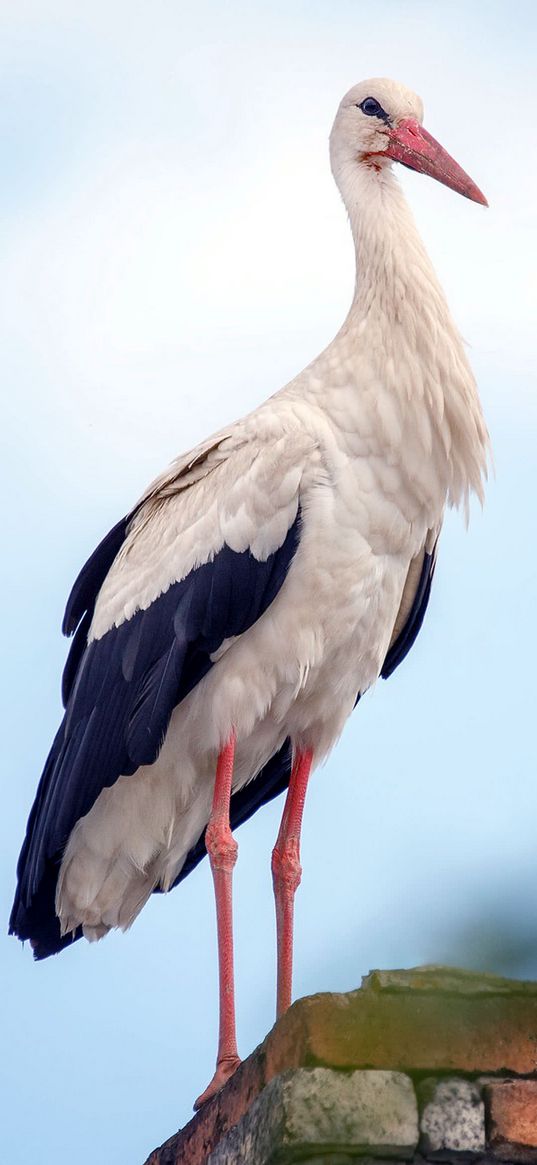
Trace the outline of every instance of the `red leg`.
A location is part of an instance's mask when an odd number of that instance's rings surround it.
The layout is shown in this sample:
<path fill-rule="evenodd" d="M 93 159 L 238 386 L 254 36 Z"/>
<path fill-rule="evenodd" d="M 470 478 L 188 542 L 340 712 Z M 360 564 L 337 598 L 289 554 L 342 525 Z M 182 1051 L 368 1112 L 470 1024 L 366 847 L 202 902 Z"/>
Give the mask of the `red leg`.
<path fill-rule="evenodd" d="M 218 757 L 212 809 L 205 837 L 214 882 L 216 907 L 219 972 L 219 994 L 220 1012 L 219 1035 L 216 1071 L 208 1087 L 194 1103 L 195 1110 L 218 1092 L 240 1063 L 237 1050 L 235 1020 L 232 914 L 232 873 L 237 857 L 238 846 L 231 834 L 229 812 L 235 748 L 234 732 Z"/>
<path fill-rule="evenodd" d="M 312 763 L 312 749 L 295 754 L 288 791 L 278 836 L 272 855 L 272 869 L 276 911 L 277 943 L 277 1018 L 290 1007 L 292 987 L 294 895 L 301 881 L 300 850 L 300 835 L 306 791 Z"/>

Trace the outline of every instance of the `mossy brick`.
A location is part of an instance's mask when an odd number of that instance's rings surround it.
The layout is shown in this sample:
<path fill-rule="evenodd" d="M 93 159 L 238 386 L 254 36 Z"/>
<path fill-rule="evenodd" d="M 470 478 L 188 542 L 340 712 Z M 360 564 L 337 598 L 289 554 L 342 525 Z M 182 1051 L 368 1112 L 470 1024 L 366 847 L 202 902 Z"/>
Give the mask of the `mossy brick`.
<path fill-rule="evenodd" d="M 344 995 L 316 995 L 297 1002 L 270 1033 L 263 1046 L 268 1070 L 272 1076 L 290 1066 L 318 1065 L 346 1068 L 370 1067 L 409 1071 L 484 1073 L 509 1072 L 522 1075 L 537 1073 L 537 984 L 512 981 L 508 980 L 439 968 L 422 968 L 407 972 L 373 973 L 364 980 L 362 988 Z"/>
<path fill-rule="evenodd" d="M 246 1115 L 220 1142 L 208 1159 L 207 1165 L 287 1165 L 311 1155 L 342 1153 L 356 1155 L 366 1152 L 404 1160 L 412 1157 L 418 1138 L 417 1102 L 411 1080 L 405 1074 L 382 1071 L 360 1071 L 344 1073 L 324 1068 L 291 1070 L 274 1079 L 265 1089 Z"/>

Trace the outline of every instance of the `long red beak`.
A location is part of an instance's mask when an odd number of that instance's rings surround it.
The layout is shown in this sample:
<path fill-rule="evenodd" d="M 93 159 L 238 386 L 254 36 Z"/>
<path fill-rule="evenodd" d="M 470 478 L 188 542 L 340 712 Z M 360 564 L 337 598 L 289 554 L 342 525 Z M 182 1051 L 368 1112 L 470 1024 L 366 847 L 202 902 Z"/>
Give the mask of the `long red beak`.
<path fill-rule="evenodd" d="M 391 158 L 402 163 L 413 170 L 429 175 L 455 191 L 472 200 L 488 207 L 486 198 L 467 174 L 432 136 L 413 118 L 408 118 L 401 121 L 396 128 L 390 131 L 390 143 L 385 153 Z"/>

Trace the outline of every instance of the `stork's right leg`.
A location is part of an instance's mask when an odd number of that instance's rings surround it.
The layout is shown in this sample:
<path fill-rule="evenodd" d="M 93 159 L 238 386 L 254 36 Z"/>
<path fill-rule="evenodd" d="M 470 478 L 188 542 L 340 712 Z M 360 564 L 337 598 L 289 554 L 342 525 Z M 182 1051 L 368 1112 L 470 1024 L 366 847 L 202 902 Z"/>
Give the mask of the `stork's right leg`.
<path fill-rule="evenodd" d="M 233 733 L 218 758 L 212 809 L 205 837 L 214 882 L 216 905 L 218 945 L 220 1014 L 219 1036 L 216 1071 L 208 1087 L 194 1103 L 196 1110 L 219 1091 L 241 1062 L 237 1052 L 235 1016 L 232 917 L 232 873 L 237 857 L 237 844 L 233 838 L 230 827 L 230 802 L 235 750 L 235 736 Z"/>

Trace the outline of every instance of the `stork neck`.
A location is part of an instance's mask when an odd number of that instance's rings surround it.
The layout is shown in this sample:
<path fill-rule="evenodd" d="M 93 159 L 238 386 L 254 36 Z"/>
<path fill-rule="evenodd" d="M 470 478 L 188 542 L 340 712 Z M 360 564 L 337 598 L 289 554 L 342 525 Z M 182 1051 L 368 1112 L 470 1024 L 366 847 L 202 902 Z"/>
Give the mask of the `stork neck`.
<path fill-rule="evenodd" d="M 416 312 L 426 297 L 429 310 L 433 299 L 442 314 L 447 311 L 444 297 L 401 188 L 390 166 L 378 170 L 355 163 L 338 173 L 338 182 L 348 213 L 355 247 L 356 263 L 356 276 L 354 296 L 349 318 L 361 320 L 372 312 L 376 316 L 379 312 L 390 328 L 395 318 L 404 323 L 405 314 Z"/>
<path fill-rule="evenodd" d="M 486 474 L 488 439 L 475 384 L 460 337 L 402 191 L 389 165 L 379 171 L 336 157 L 332 156 L 333 171 L 349 216 L 356 251 L 356 281 L 353 302 L 343 326 L 321 357 L 314 376 L 308 380 L 308 392 L 322 399 L 323 411 L 330 412 L 336 395 L 336 408 L 331 414 L 342 444 L 350 432 L 352 449 L 356 447 L 356 434 L 379 432 L 379 456 L 388 449 L 391 458 L 409 459 L 408 481 L 417 482 L 421 466 L 425 475 L 418 490 L 422 499 L 428 499 L 432 479 L 427 477 L 432 447 L 439 495 L 456 505 L 467 501 L 470 489 L 482 498 L 482 479 Z M 341 391 L 346 394 L 346 411 L 341 402 Z M 357 416 L 355 436 L 352 427 L 352 415 Z"/>

